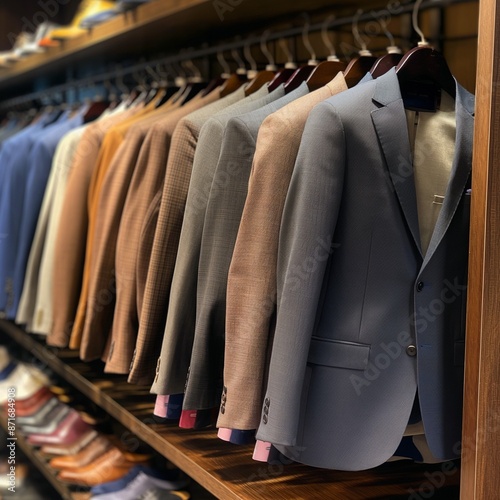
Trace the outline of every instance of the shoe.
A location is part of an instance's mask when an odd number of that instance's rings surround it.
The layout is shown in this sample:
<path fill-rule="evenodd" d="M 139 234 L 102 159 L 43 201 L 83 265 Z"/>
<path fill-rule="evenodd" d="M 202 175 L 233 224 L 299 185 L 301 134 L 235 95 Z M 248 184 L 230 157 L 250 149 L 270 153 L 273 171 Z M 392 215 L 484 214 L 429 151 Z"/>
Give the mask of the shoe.
<path fill-rule="evenodd" d="M 60 459 L 64 456 L 72 456 L 78 453 L 83 449 L 90 443 L 98 436 L 98 431 L 92 429 L 78 437 L 76 441 L 70 444 L 62 444 L 46 445 L 41 448 L 40 452 L 47 455 L 58 455 Z"/>
<path fill-rule="evenodd" d="M 47 434 L 30 434 L 28 437 L 28 442 L 33 445 L 38 446 L 58 444 L 73 444 L 84 434 L 91 430 L 90 426 L 82 420 L 78 412 L 74 410 L 70 410 L 70 411 L 53 433 Z"/>
<path fill-rule="evenodd" d="M 48 401 L 54 397 L 53 395 L 47 387 L 43 386 L 38 390 L 30 397 L 19 401 L 16 400 L 16 417 L 26 417 L 31 416 L 35 413 L 39 411 Z"/>
<path fill-rule="evenodd" d="M 172 470 L 159 471 L 143 465 L 137 465 L 130 470 L 124 477 L 116 481 L 104 483 L 92 488 L 91 493 L 93 496 L 98 495 L 107 495 L 118 492 L 123 492 L 133 482 L 137 480 L 141 484 L 146 480 L 141 476 L 145 476 L 160 482 L 154 485 L 156 487 L 161 483 L 163 488 L 172 490 L 182 488 L 188 485 L 189 481 L 185 477 L 181 477 L 180 471 L 176 469 Z M 142 477 L 142 480 L 136 478 Z M 144 491 L 150 488 L 148 486 Z M 138 497 L 140 495 L 136 492 Z"/>
<path fill-rule="evenodd" d="M 44 386 L 50 385 L 47 377 L 38 369 L 32 366 L 21 363 L 18 363 L 16 367 L 6 379 L 0 381 L 0 404 L 5 403 L 9 397 L 8 389 L 12 387 L 15 389 L 15 400 L 21 400 L 28 399 Z"/>
<path fill-rule="evenodd" d="M 92 497 L 95 499 L 106 500 L 115 500 L 119 498 L 121 500 L 135 500 L 148 491 L 154 488 L 166 491 L 171 491 L 179 487 L 176 483 L 158 479 L 145 473 L 144 471 L 140 471 L 124 488 L 118 491 Z M 187 485 L 184 481 L 183 486 Z"/>
<path fill-rule="evenodd" d="M 4 346 L 0 346 L 0 372 L 3 372 L 4 370 L 12 361 L 8 352 L 7 348 Z"/>
<path fill-rule="evenodd" d="M 79 468 L 62 470 L 57 477 L 62 481 L 77 485 L 86 486 L 95 486 L 99 484 L 117 480 L 123 477 L 136 465 L 141 464 L 146 465 L 151 456 L 126 453 L 120 451 L 118 448 L 114 447 L 99 458 L 86 466 Z"/>
<path fill-rule="evenodd" d="M 188 492 L 184 491 L 172 491 L 164 490 L 157 488 L 152 488 L 139 497 L 139 500 L 177 500 L 181 499 L 184 500 L 188 500 L 192 497 Z M 96 499 L 101 497 L 95 497 Z"/>
<path fill-rule="evenodd" d="M 53 434 L 67 416 L 72 410 L 71 408 L 64 404 L 59 403 L 44 417 L 38 425 L 24 425 L 20 428 L 23 434 L 33 434 L 46 435 Z"/>
<path fill-rule="evenodd" d="M 52 411 L 59 403 L 58 399 L 52 396 L 50 396 L 48 400 L 44 402 L 31 413 L 26 416 L 18 416 L 16 409 L 16 414 L 17 422 L 20 426 L 27 425 L 39 426 L 43 421 L 46 417 L 48 413 Z"/>
<path fill-rule="evenodd" d="M 95 437 L 75 453 L 68 454 L 65 456 L 59 456 L 50 460 L 49 465 L 53 468 L 58 470 L 67 469 L 75 469 L 85 467 L 109 450 L 113 446 L 107 436 L 96 434 Z M 51 453 L 52 449 L 48 446 L 41 448 L 41 453 Z"/>
<path fill-rule="evenodd" d="M 46 39 L 49 33 L 59 27 L 59 25 L 47 21 L 39 24 L 34 35 L 32 40 L 28 42 L 21 47 L 20 52 L 21 56 L 27 56 L 36 53 L 44 53 L 44 47 L 58 45 L 60 45 L 56 42 L 54 42 L 44 45 L 41 42 Z"/>
<path fill-rule="evenodd" d="M 80 25 L 87 18 L 110 10 L 115 11 L 115 2 L 107 0 L 82 0 L 77 12 L 72 22 L 69 26 L 61 27 L 50 32 L 50 38 L 54 40 L 62 40 L 75 38 L 87 32 L 87 30 Z"/>

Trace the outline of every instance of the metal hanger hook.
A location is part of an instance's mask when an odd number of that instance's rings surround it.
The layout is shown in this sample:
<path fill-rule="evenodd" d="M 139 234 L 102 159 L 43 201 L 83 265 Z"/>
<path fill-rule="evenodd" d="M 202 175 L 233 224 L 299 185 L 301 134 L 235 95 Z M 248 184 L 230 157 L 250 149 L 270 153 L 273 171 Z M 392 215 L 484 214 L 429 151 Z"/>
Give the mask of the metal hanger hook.
<path fill-rule="evenodd" d="M 223 72 L 221 75 L 222 78 L 229 78 L 231 72 L 230 67 L 224 56 L 223 52 L 219 50 L 217 53 L 217 59 L 223 70 Z"/>
<path fill-rule="evenodd" d="M 245 63 L 241 57 L 237 49 L 231 49 L 231 54 L 233 58 L 236 62 L 238 66 L 236 72 L 238 74 L 243 75 L 247 72 Z"/>
<path fill-rule="evenodd" d="M 244 46 L 244 55 L 251 68 L 247 73 L 249 79 L 251 79 L 255 77 L 257 73 L 257 64 L 251 53 L 250 45 L 250 41 L 247 41 Z"/>
<path fill-rule="evenodd" d="M 352 25 L 352 33 L 358 45 L 361 49 L 359 52 L 360 55 L 371 55 L 367 48 L 367 46 L 360 34 L 358 25 L 359 19 L 364 10 L 358 9 L 356 13 L 353 18 Z"/>
<path fill-rule="evenodd" d="M 188 59 L 181 62 L 182 66 L 188 71 L 191 71 L 193 76 L 191 78 L 190 76 L 190 81 L 195 82 L 201 82 L 202 78 L 200 70 L 196 66 L 191 58 Z"/>
<path fill-rule="evenodd" d="M 268 63 L 266 67 L 266 70 L 271 71 L 277 71 L 277 67 L 275 64 L 274 58 L 269 49 L 267 43 L 267 38 L 270 34 L 270 30 L 266 30 L 262 34 L 260 42 L 260 46 L 261 50 L 267 59 Z"/>
<path fill-rule="evenodd" d="M 412 15 L 412 22 L 413 28 L 417 33 L 419 35 L 421 39 L 418 43 L 418 46 L 422 46 L 429 45 L 428 41 L 426 39 L 422 30 L 420 29 L 418 21 L 419 10 L 423 0 L 416 0 L 413 10 Z"/>
<path fill-rule="evenodd" d="M 339 61 L 339 58 L 337 57 L 335 48 L 333 43 L 329 35 L 328 25 L 335 19 L 335 15 L 331 15 L 326 18 L 323 24 L 321 30 L 321 34 L 324 45 L 328 48 L 329 54 L 327 59 L 330 61 Z"/>
<path fill-rule="evenodd" d="M 286 57 L 287 61 L 285 64 L 285 68 L 293 69 L 297 69 L 297 65 L 294 61 L 293 55 L 290 49 L 288 40 L 284 37 L 279 39 L 279 42 L 278 42 Z"/>
<path fill-rule="evenodd" d="M 301 16 L 305 18 L 305 22 L 302 33 L 302 40 L 305 47 L 309 53 L 310 57 L 309 64 L 315 65 L 319 63 L 316 58 L 316 54 L 312 46 L 309 38 L 310 24 L 310 19 L 308 13 L 303 13 Z"/>

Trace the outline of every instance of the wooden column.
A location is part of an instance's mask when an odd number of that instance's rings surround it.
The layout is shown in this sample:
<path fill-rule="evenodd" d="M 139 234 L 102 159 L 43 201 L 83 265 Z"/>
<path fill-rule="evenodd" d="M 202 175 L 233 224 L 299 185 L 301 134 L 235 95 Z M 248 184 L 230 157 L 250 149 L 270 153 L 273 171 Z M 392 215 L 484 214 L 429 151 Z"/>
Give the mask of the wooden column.
<path fill-rule="evenodd" d="M 474 142 L 469 282 L 466 359 L 461 496 L 461 500 L 490 500 L 498 497 L 500 477 L 500 86 L 500 39 L 497 35 L 500 29 L 499 11 L 496 0 L 481 0 L 479 18 L 478 57 L 476 89 L 476 114 Z"/>

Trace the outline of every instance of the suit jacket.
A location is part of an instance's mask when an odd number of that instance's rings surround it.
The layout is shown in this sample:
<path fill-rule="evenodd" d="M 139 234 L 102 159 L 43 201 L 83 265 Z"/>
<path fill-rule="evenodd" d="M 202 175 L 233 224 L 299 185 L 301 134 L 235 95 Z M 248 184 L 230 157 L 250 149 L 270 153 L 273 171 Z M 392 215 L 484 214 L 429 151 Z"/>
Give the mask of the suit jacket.
<path fill-rule="evenodd" d="M 152 241 L 152 248 L 141 244 L 138 257 L 142 273 L 138 270 L 137 283 L 142 289 L 140 302 L 137 306 L 139 318 L 139 327 L 135 350 L 129 376 L 129 382 L 139 384 L 151 385 L 154 379 L 156 363 L 160 352 L 168 305 L 168 299 L 180 234 L 195 152 L 201 128 L 206 121 L 217 112 L 245 97 L 244 88 L 240 89 L 184 117 L 178 124 L 173 134 L 164 183 L 163 190 L 151 203 L 140 240 L 145 241 Z M 147 267 L 143 263 L 150 263 Z"/>
<path fill-rule="evenodd" d="M 9 268 L 8 274 L 12 276 L 13 288 L 11 305 L 7 309 L 7 318 L 15 319 L 23 288 L 26 268 L 40 210 L 48 178 L 52 167 L 54 156 L 57 146 L 66 133 L 83 123 L 83 109 L 73 116 L 68 116 L 50 127 L 42 131 L 34 143 L 29 156 L 25 158 L 26 165 L 24 183 L 24 190 L 16 201 L 16 205 L 22 200 L 21 217 L 19 221 L 19 211 L 15 209 L 15 204 L 11 207 L 14 218 L 12 224 L 20 226 L 19 239 L 10 243 L 15 246 L 16 257 L 14 266 Z"/>
<path fill-rule="evenodd" d="M 152 392 L 159 394 L 178 394 L 183 392 L 192 349 L 196 311 L 196 287 L 201 240 L 207 203 L 213 178 L 220 154 L 225 126 L 232 117 L 257 109 L 283 96 L 285 91 L 282 86 L 270 94 L 264 86 L 254 94 L 216 114 L 205 123 L 200 132 L 199 143 L 195 153 L 193 168 L 189 187 L 170 293 L 167 317 L 161 352 L 157 364 L 155 379 L 152 386 Z"/>
<path fill-rule="evenodd" d="M 71 172 L 68 179 L 61 210 L 61 214 L 55 238 L 54 251 L 54 261 L 58 263 L 53 270 L 52 300 L 53 306 L 53 312 L 51 329 L 47 338 L 48 345 L 60 347 L 66 347 L 69 341 L 81 291 L 88 225 L 88 197 L 91 180 L 99 155 L 101 145 L 106 132 L 112 127 L 138 111 L 134 108 L 91 124 L 87 128 L 77 148 Z"/>
<path fill-rule="evenodd" d="M 98 169 L 93 177 L 95 182 L 89 193 L 90 200 L 89 227 L 87 238 L 87 251 L 83 283 L 76 317 L 71 336 L 70 347 L 79 347 L 82 360 L 92 360 L 102 357 L 106 360 L 110 345 L 108 338 L 112 325 L 116 291 L 115 262 L 116 239 L 123 207 L 133 171 L 145 137 L 150 127 L 156 123 L 159 117 L 170 111 L 169 107 L 146 114 L 138 114 L 132 119 L 110 130 L 107 138 L 113 140 L 107 149 L 103 142 L 103 148 L 107 151 L 106 158 L 111 157 L 110 162 L 104 161 L 98 165 Z M 116 144 L 116 152 L 111 154 Z"/>
<path fill-rule="evenodd" d="M 439 142 L 427 143 L 439 170 L 442 163 L 451 164 L 451 174 L 440 213 L 427 251 L 423 253 L 420 240 L 417 201 L 406 116 L 396 74 L 393 69 L 376 80 L 354 88 L 319 104 L 312 112 L 306 125 L 283 214 L 278 259 L 278 313 L 266 394 L 257 438 L 275 444 L 286 456 L 309 465 L 346 470 L 373 468 L 389 459 L 397 448 L 408 423 L 418 386 L 419 407 L 430 449 L 441 460 L 456 458 L 461 437 L 465 293 L 466 286 L 470 197 L 468 189 L 471 166 L 474 97 L 457 84 L 456 111 L 456 142 L 454 158 L 439 158 Z"/>
<path fill-rule="evenodd" d="M 7 314 L 7 309 L 11 309 L 14 302 L 14 281 L 13 277 L 21 228 L 21 221 L 26 185 L 27 172 L 30 166 L 29 157 L 31 150 L 37 139 L 58 124 L 52 122 L 54 115 L 46 115 L 36 123 L 28 127 L 4 143 L 2 148 L 0 178 L 0 310 L 4 318 Z"/>
<path fill-rule="evenodd" d="M 195 333 L 183 407 L 188 410 L 208 409 L 219 405 L 222 389 L 224 350 L 227 275 L 247 193 L 249 177 L 255 152 L 257 137 L 260 126 L 267 116 L 308 93 L 308 85 L 304 82 L 300 87 L 279 99 L 257 110 L 232 118 L 227 124 L 220 156 L 212 184 L 205 217 L 200 253 L 197 286 L 196 319 Z"/>
<path fill-rule="evenodd" d="M 68 133 L 60 142 L 55 153 L 53 163 L 45 191 L 30 252 L 26 270 L 23 291 L 16 317 L 16 323 L 26 325 L 27 331 L 43 334 L 48 334 L 51 326 L 51 312 L 42 307 L 37 310 L 37 299 L 44 300 L 51 296 L 52 282 L 52 269 L 41 280 L 42 270 L 42 260 L 47 260 L 47 256 L 50 251 L 49 247 L 54 243 L 54 232 L 49 236 L 49 226 L 54 227 L 56 217 L 53 213 L 54 201 L 61 198 L 64 193 L 65 181 L 67 174 L 70 169 L 75 149 L 85 129 L 86 124 Z"/>
<path fill-rule="evenodd" d="M 298 99 L 266 118 L 260 128 L 252 170 L 249 181 L 248 191 L 229 270 L 227 286 L 226 327 L 224 366 L 224 405 L 219 414 L 217 426 L 244 430 L 257 429 L 260 417 L 268 355 L 268 345 L 272 338 L 276 299 L 276 272 L 279 232 L 283 208 L 304 127 L 310 112 L 315 105 L 347 88 L 343 75 L 339 73 L 336 78 L 325 86 Z"/>
<path fill-rule="evenodd" d="M 132 176 L 126 194 L 126 199 L 120 217 L 116 245 L 115 267 L 116 279 L 116 302 L 111 333 L 112 356 L 107 359 L 105 370 L 112 373 L 128 373 L 135 349 L 138 331 L 139 309 L 143 295 L 143 285 L 139 285 L 139 276 L 144 277 L 148 269 L 154 231 L 150 231 L 146 235 L 143 231 L 143 225 L 149 221 L 150 225 L 155 214 L 149 212 L 150 205 L 161 192 L 166 174 L 172 136 L 176 127 L 181 119 L 191 112 L 213 102 L 220 97 L 219 91 L 215 90 L 206 96 L 194 99 L 172 112 L 148 129 L 138 160 L 133 167 Z M 105 247 L 107 255 L 114 246 L 106 243 Z M 89 323 L 89 331 L 95 331 L 95 327 Z M 110 237 L 110 232 L 106 232 L 106 236 Z M 114 313 L 108 309 L 108 315 Z"/>

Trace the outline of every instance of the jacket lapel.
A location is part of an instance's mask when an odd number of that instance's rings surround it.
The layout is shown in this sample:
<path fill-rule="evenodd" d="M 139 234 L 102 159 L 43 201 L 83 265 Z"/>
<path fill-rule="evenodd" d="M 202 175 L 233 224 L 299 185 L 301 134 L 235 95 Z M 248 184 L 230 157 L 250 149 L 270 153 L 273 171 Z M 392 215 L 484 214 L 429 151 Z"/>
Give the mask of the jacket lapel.
<path fill-rule="evenodd" d="M 397 78 L 394 68 L 387 73 L 377 79 L 373 99 L 380 107 L 371 112 L 372 120 L 383 151 L 394 190 L 417 248 L 422 256 L 419 227 L 412 159 L 409 139 L 407 121 Z"/>
<path fill-rule="evenodd" d="M 457 84 L 455 107 L 456 111 L 456 137 L 455 150 L 450 178 L 443 205 L 436 224 L 422 267 L 423 269 L 432 257 L 443 238 L 446 231 L 449 226 L 465 190 L 468 179 L 470 175 L 472 163 L 472 147 L 474 119 L 473 117 L 474 109 L 474 96 Z"/>

